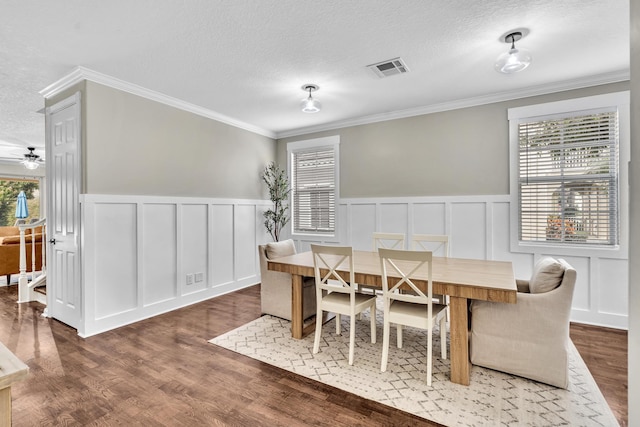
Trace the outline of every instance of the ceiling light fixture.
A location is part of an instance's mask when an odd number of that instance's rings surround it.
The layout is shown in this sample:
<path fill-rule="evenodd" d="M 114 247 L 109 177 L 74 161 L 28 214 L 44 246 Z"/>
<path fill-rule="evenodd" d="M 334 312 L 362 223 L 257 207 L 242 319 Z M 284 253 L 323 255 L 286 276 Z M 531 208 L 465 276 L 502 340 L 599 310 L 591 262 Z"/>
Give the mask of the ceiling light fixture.
<path fill-rule="evenodd" d="M 21 162 L 25 167 L 26 168 L 30 170 L 34 170 L 38 168 L 39 166 L 38 159 L 39 161 L 40 156 L 34 153 L 35 148 L 33 147 L 28 147 L 29 153 L 25 154 L 24 155 L 25 159 Z"/>
<path fill-rule="evenodd" d="M 308 97 L 302 100 L 301 105 L 301 110 L 306 113 L 315 113 L 320 111 L 321 107 L 321 103 L 317 100 L 312 98 L 311 93 L 317 91 L 319 88 L 319 86 L 312 84 L 306 84 L 301 87 L 301 89 L 309 93 Z"/>
<path fill-rule="evenodd" d="M 523 37 L 523 33 L 519 31 L 508 33 L 504 38 L 504 43 L 511 43 L 511 47 L 508 52 L 501 54 L 497 59 L 495 65 L 495 69 L 500 72 L 507 74 L 515 73 L 526 69 L 530 64 L 532 59 L 530 53 L 524 49 L 515 49 L 515 41 L 519 40 Z"/>

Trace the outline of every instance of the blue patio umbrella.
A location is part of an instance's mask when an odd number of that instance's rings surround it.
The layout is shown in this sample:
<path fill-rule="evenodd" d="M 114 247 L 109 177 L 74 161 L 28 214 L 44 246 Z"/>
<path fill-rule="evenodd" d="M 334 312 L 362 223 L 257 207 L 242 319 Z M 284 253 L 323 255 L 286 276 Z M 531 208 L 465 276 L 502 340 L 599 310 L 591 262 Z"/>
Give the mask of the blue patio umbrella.
<path fill-rule="evenodd" d="M 19 219 L 23 219 L 28 217 L 29 215 L 28 211 L 26 195 L 25 195 L 24 191 L 20 191 L 17 200 L 15 217 Z"/>

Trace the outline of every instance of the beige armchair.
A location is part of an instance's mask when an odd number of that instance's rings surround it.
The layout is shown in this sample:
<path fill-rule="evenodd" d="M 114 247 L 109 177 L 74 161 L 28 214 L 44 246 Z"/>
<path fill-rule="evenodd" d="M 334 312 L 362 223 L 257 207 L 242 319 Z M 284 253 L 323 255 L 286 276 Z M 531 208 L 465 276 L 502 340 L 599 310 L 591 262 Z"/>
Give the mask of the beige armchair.
<path fill-rule="evenodd" d="M 563 388 L 568 387 L 568 355 L 570 342 L 569 333 L 570 314 L 576 277 L 576 271 L 566 261 L 547 258 L 540 261 L 534 269 L 534 273 L 530 281 L 518 280 L 517 304 L 509 304 L 486 301 L 473 301 L 471 305 L 471 364 L 513 374 Z M 559 269 L 559 274 L 549 271 L 549 267 Z M 555 279 L 559 286 L 549 286 Z"/>
<path fill-rule="evenodd" d="M 267 261 L 274 258 L 296 254 L 295 244 L 291 239 L 280 242 L 276 242 L 258 246 L 258 250 L 260 262 L 261 280 L 261 308 L 262 314 L 267 314 L 282 318 L 287 320 L 291 320 L 291 303 L 292 297 L 291 274 L 273 271 L 268 270 Z M 315 278 L 312 277 L 303 279 L 303 316 L 305 319 L 315 314 L 316 309 Z"/>

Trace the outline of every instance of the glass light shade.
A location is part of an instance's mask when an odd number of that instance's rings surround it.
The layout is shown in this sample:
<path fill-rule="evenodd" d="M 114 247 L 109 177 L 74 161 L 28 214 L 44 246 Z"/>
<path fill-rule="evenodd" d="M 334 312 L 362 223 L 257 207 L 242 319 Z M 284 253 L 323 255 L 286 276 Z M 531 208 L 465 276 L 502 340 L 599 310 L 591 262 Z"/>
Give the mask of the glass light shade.
<path fill-rule="evenodd" d="M 530 64 L 532 59 L 531 55 L 528 51 L 520 49 L 513 48 L 502 54 L 497 59 L 495 65 L 495 69 L 500 72 L 507 74 L 515 73 L 526 69 Z"/>
<path fill-rule="evenodd" d="M 26 160 L 22 162 L 25 167 L 26 168 L 30 170 L 34 170 L 38 168 L 39 166 L 39 164 L 34 160 Z"/>
<path fill-rule="evenodd" d="M 305 99 L 302 100 L 301 105 L 301 110 L 306 113 L 315 113 L 320 111 L 321 107 L 321 103 L 313 98 L 310 94 L 309 97 Z"/>

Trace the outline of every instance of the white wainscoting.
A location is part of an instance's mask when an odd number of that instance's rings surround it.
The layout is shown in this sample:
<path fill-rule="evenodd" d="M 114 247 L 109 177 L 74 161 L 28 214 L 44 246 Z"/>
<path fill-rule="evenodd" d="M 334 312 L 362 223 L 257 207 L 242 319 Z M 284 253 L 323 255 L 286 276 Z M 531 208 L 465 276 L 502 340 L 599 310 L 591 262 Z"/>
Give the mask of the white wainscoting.
<path fill-rule="evenodd" d="M 317 242 L 350 245 L 359 250 L 371 250 L 373 231 L 405 233 L 409 237 L 413 234 L 446 234 L 450 236 L 450 251 L 452 257 L 503 260 L 512 261 L 516 277 L 529 278 L 536 260 L 546 255 L 564 258 L 577 269 L 577 281 L 573 299 L 571 321 L 624 329 L 628 329 L 628 259 L 603 256 L 602 252 L 581 250 L 579 254 L 555 253 L 552 247 L 540 247 L 533 249 L 531 253 L 516 253 L 510 251 L 509 216 L 509 196 L 461 196 L 406 198 L 340 199 L 336 238 L 319 238 L 293 235 L 298 251 L 309 250 L 309 244 Z"/>
<path fill-rule="evenodd" d="M 260 281 L 259 262 L 257 256 L 257 246 L 271 240 L 264 230 L 262 213 L 270 206 L 270 201 L 169 197 L 101 195 L 85 195 L 81 197 L 82 227 L 82 287 L 83 315 L 78 334 L 86 337 L 252 285 Z M 187 284 L 187 274 L 194 275 L 194 283 Z M 195 281 L 197 275 L 203 279 Z"/>

